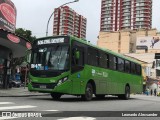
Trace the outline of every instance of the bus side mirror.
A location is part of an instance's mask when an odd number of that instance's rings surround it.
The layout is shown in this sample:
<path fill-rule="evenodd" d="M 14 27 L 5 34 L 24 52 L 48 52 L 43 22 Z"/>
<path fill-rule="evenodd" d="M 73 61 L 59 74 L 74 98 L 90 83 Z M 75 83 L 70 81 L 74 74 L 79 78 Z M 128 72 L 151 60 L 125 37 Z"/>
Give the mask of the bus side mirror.
<path fill-rule="evenodd" d="M 76 50 L 75 55 L 76 60 L 79 60 L 80 58 L 80 53 L 81 52 L 77 51 Z"/>

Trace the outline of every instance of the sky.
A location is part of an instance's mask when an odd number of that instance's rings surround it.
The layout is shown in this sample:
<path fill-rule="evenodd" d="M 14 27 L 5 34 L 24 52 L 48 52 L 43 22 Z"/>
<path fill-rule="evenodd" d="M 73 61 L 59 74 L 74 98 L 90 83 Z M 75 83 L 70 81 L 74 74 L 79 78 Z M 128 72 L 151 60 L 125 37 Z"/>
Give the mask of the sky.
<path fill-rule="evenodd" d="M 46 34 L 47 22 L 51 14 L 54 10 L 54 8 L 56 8 L 67 2 L 73 1 L 75 0 L 11 0 L 15 5 L 17 9 L 17 15 L 16 28 L 23 28 L 27 30 L 31 30 L 34 37 L 35 35 L 37 38 L 46 36 Z M 77 2 L 69 4 L 67 5 L 70 7 L 79 14 L 87 18 L 87 23 L 86 38 L 89 42 L 90 40 L 92 44 L 96 44 L 97 42 L 97 37 L 99 33 L 100 29 L 100 24 L 101 4 L 101 0 L 79 0 L 79 2 Z M 160 31 L 160 14 L 159 16 L 160 8 L 160 0 L 153 0 L 152 17 L 152 28 L 157 28 L 158 31 Z M 48 35 L 52 35 L 53 29 L 52 31 L 53 25 L 53 16 L 49 24 Z"/>

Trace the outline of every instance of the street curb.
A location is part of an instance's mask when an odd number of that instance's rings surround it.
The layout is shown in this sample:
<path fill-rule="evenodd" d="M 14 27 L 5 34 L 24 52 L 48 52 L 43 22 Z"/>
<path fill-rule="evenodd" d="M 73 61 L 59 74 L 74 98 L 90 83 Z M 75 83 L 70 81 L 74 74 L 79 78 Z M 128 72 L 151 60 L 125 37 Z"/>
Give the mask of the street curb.
<path fill-rule="evenodd" d="M 7 95 L 1 96 L 0 94 L 0 97 L 25 97 L 38 96 L 48 96 L 50 94 L 45 94 L 43 95 L 11 95 L 5 96 Z"/>

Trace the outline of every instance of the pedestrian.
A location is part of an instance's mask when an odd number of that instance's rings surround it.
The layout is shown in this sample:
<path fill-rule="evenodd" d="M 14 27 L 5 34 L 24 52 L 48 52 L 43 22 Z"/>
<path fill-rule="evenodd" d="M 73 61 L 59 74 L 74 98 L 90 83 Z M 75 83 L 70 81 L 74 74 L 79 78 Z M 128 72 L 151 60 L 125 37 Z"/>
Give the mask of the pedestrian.
<path fill-rule="evenodd" d="M 152 96 L 153 93 L 152 88 L 150 92 L 151 96 Z"/>
<path fill-rule="evenodd" d="M 147 88 L 146 91 L 147 97 L 149 94 L 149 88 Z"/>
<path fill-rule="evenodd" d="M 154 96 L 158 95 L 157 94 L 157 92 L 155 88 L 154 90 Z"/>

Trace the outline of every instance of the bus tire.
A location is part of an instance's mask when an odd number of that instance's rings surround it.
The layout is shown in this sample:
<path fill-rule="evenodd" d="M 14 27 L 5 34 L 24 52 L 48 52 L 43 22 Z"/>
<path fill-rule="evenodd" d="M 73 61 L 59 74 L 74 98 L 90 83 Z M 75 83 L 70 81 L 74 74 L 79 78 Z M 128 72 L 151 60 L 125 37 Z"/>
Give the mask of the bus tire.
<path fill-rule="evenodd" d="M 91 83 L 87 83 L 85 91 L 85 94 L 81 96 L 82 99 L 86 101 L 88 101 L 92 100 L 93 94 L 93 87 Z"/>
<path fill-rule="evenodd" d="M 127 86 L 125 88 L 125 94 L 119 95 L 118 94 L 118 98 L 122 99 L 127 100 L 130 98 L 130 88 L 131 87 Z"/>
<path fill-rule="evenodd" d="M 59 100 L 62 95 L 63 94 L 57 93 L 51 93 L 51 96 L 53 100 Z"/>
<path fill-rule="evenodd" d="M 128 86 L 125 87 L 125 92 L 124 99 L 127 100 L 130 98 L 130 87 Z"/>
<path fill-rule="evenodd" d="M 125 88 L 125 93 L 122 97 L 122 99 L 127 100 L 130 98 L 130 88 L 131 87 L 127 86 Z"/>

